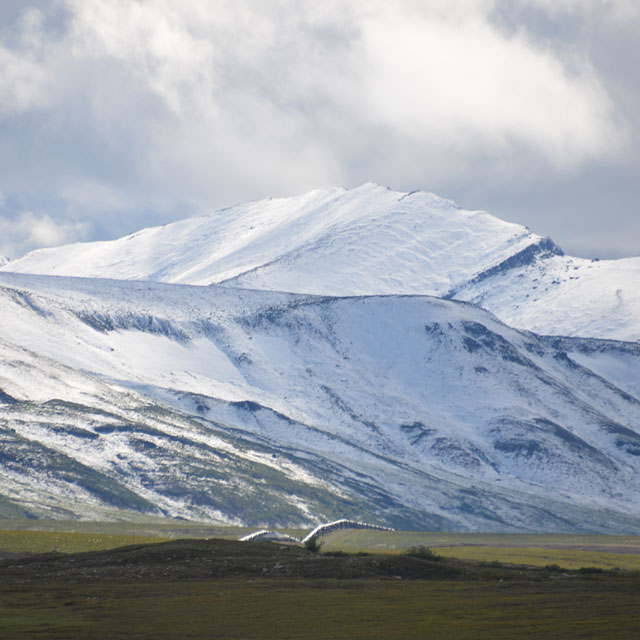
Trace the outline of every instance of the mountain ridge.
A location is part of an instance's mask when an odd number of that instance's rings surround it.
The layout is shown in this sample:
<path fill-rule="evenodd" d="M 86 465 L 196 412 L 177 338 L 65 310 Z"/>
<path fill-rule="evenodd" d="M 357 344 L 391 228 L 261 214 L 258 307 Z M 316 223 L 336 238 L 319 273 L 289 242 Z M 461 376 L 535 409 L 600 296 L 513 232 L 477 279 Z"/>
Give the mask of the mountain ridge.
<path fill-rule="evenodd" d="M 163 226 L 144 229 L 120 239 L 37 250 L 1 267 L 0 271 L 155 281 L 200 285 L 223 284 L 235 287 L 327 295 L 417 294 L 468 300 L 489 310 L 511 326 L 551 335 L 566 335 L 640 341 L 640 293 L 635 283 L 640 281 L 640 258 L 600 261 L 569 257 L 550 239 L 537 235 L 520 225 L 504 222 L 486 212 L 461 210 L 454 202 L 426 192 L 398 193 L 370 182 L 355 189 L 331 188 L 288 198 L 267 199 L 223 209 L 204 217 L 190 218 Z"/>

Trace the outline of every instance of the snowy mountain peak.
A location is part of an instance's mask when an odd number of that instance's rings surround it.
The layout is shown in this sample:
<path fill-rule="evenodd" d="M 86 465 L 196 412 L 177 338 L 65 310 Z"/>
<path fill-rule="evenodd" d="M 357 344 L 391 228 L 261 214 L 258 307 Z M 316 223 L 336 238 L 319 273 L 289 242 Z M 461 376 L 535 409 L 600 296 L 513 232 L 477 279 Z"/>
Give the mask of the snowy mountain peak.
<path fill-rule="evenodd" d="M 224 284 L 235 287 L 332 296 L 418 294 L 470 301 L 486 308 L 512 326 L 545 334 L 640 340 L 640 258 L 597 262 L 566 256 L 555 243 L 518 224 L 506 222 L 486 212 L 461 209 L 452 201 L 422 190 L 404 193 L 370 182 L 353 189 L 337 187 L 319 189 L 292 197 L 264 199 L 219 210 L 209 215 L 142 230 L 117 240 L 76 244 L 32 252 L 2 267 L 0 271 L 160 282 L 199 285 Z"/>
<path fill-rule="evenodd" d="M 14 262 L 11 269 L 16 272 L 148 280 L 201 285 L 233 281 L 234 285 L 331 295 L 416 293 L 442 295 L 541 239 L 519 225 L 504 222 L 485 212 L 460 210 L 454 202 L 426 192 L 399 193 L 371 182 L 354 189 L 334 188 L 317 190 L 293 197 L 262 200 L 223 209 L 204 217 L 187 219 L 164 226 L 145 229 L 118 240 L 77 244 L 33 252 Z"/>

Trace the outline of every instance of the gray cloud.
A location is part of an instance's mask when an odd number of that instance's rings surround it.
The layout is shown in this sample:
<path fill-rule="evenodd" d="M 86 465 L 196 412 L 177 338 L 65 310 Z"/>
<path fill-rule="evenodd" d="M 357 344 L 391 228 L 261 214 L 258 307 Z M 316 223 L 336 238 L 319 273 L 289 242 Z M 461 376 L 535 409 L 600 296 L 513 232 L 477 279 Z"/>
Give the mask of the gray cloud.
<path fill-rule="evenodd" d="M 542 167 L 531 167 L 540 175 L 529 189 L 518 185 L 500 194 L 489 186 L 478 189 L 472 185 L 469 198 L 482 197 L 487 207 L 528 225 L 540 232 L 550 234 L 570 252 L 596 257 L 621 257 L 627 255 L 640 255 L 640 126 L 640 85 L 637 72 L 640 61 L 640 42 L 637 37 L 640 20 L 640 4 L 632 0 L 527 0 L 520 2 L 501 0 L 495 4 L 492 17 L 495 23 L 510 33 L 526 28 L 528 35 L 537 46 L 548 49 L 568 66 L 578 57 L 589 64 L 615 108 L 612 117 L 624 134 L 624 144 L 611 156 L 603 158 L 596 157 L 570 172 L 557 174 Z"/>
<path fill-rule="evenodd" d="M 640 22 L 634 3 L 591 0 L 576 2 L 461 0 L 447 2 L 400 0 L 392 5 L 376 0 L 312 2 L 207 1 L 203 0 L 114 2 L 103 0 L 63 0 L 33 3 L 4 2 L 0 13 L 0 188 L 5 195 L 0 214 L 5 221 L 48 220 L 65 240 L 113 237 L 132 230 L 257 197 L 289 194 L 334 183 L 351 187 L 371 179 L 398 189 L 424 188 L 553 236 L 569 252 L 601 256 L 637 253 L 638 127 L 639 86 L 632 61 L 639 49 L 633 34 Z M 38 244 L 38 236 L 15 234 L 1 246 L 13 255 Z"/>

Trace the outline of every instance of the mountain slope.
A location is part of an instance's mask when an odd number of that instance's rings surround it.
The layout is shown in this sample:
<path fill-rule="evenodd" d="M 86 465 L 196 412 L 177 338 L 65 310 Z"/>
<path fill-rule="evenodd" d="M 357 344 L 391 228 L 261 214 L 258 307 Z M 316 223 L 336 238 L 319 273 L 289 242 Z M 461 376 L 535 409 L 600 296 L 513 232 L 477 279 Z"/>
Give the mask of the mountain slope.
<path fill-rule="evenodd" d="M 477 278 L 449 293 L 447 297 L 472 302 L 490 310 L 508 325 L 546 334 L 611 338 L 627 341 L 640 342 L 640 289 L 637 285 L 640 280 L 640 258 L 597 261 L 554 255 L 536 259 L 528 264 L 497 269 L 485 278 Z"/>
<path fill-rule="evenodd" d="M 640 341 L 640 258 L 602 262 L 566 257 L 550 239 L 537 236 L 524 227 L 499 220 L 485 212 L 462 210 L 450 201 L 425 192 L 399 193 L 370 183 L 353 190 L 338 189 L 318 190 L 292 198 L 270 199 L 224 209 L 202 218 L 192 218 L 161 227 L 146 229 L 114 241 L 76 244 L 58 248 L 37 250 L 0 268 L 4 271 L 139 280 L 202 285 L 221 283 L 241 287 L 326 295 L 379 295 L 416 294 L 455 298 L 479 303 L 512 326 L 544 333 Z"/>
<path fill-rule="evenodd" d="M 222 210 L 203 218 L 192 218 L 161 227 L 146 229 L 112 242 L 82 243 L 60 248 L 37 250 L 10 264 L 11 271 L 124 279 L 143 279 L 175 283 L 205 285 L 235 279 L 248 287 L 328 295 L 421 293 L 442 295 L 472 275 L 541 240 L 520 226 L 503 222 L 485 213 L 461 211 L 451 202 L 427 193 L 399 194 L 372 183 L 353 190 L 335 189 L 315 191 L 297 197 L 259 201 Z M 391 255 L 395 258 L 392 270 L 386 258 Z"/>
<path fill-rule="evenodd" d="M 118 517 L 144 512 L 257 524 L 298 524 L 344 516 L 385 522 L 395 526 L 443 529 L 639 531 L 640 472 L 640 346 L 619 342 L 544 338 L 510 329 L 476 306 L 416 296 L 322 297 L 216 287 L 198 287 L 0 274 L 0 313 L 3 357 L 0 361 L 0 428 L 4 503 L 31 514 Z"/>

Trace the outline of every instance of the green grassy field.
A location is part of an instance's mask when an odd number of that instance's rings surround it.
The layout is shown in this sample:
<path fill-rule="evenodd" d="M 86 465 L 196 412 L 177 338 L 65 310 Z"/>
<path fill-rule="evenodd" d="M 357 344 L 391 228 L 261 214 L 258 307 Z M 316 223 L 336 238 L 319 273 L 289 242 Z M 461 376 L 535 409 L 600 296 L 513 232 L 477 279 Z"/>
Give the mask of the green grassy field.
<path fill-rule="evenodd" d="M 640 571 L 640 555 L 627 553 L 619 554 L 600 551 L 530 547 L 482 547 L 476 546 L 462 547 L 434 547 L 433 551 L 444 557 L 485 562 L 496 562 L 543 567 L 549 565 L 557 565 L 565 569 L 574 570 L 587 567 L 601 568 L 607 570 L 624 569 L 622 570 Z"/>
<path fill-rule="evenodd" d="M 137 535 L 133 532 L 127 535 L 119 534 L 111 534 L 24 530 L 20 531 L 10 530 L 0 530 L 0 550 L 15 553 L 43 553 L 56 552 L 69 553 L 110 549 L 132 544 L 138 544 L 158 542 L 169 539 L 155 536 L 145 536 Z"/>
<path fill-rule="evenodd" d="M 483 582 L 311 581 L 220 581 L 122 585 L 44 585 L 39 588 L 0 589 L 0 636 L 6 640 L 34 638 L 99 639 L 139 638 L 246 639 L 280 640 L 295 639 L 365 639 L 406 640 L 534 638 L 599 638 L 617 640 L 637 638 L 640 631 L 638 581 L 592 582 L 559 581 L 553 584 L 495 584 Z"/>
<path fill-rule="evenodd" d="M 326 542 L 327 548 L 340 548 L 345 551 L 353 552 L 362 551 L 376 552 L 403 551 L 412 546 L 422 545 L 432 547 L 440 547 L 454 545 L 466 546 L 483 545 L 494 547 L 505 546 L 541 547 L 545 545 L 558 546 L 625 546 L 640 552 L 640 536 L 630 536 L 557 534 L 495 534 L 405 531 L 339 530 L 334 532 Z"/>
<path fill-rule="evenodd" d="M 258 546 L 258 570 L 251 575 L 223 574 L 205 580 L 190 571 L 191 561 L 198 568 L 225 548 L 246 548 L 215 545 L 197 561 L 172 551 L 153 562 L 142 559 L 122 578 L 120 557 L 141 558 L 136 546 L 126 554 L 114 550 L 114 570 L 89 563 L 83 574 L 73 572 L 86 556 L 72 556 L 70 573 L 57 573 L 67 555 L 50 556 L 24 575 L 11 569 L 0 582 L 0 639 L 5 640 L 32 639 L 197 639 L 379 639 L 392 640 L 554 638 L 622 640 L 640 638 L 640 541 L 634 536 L 508 535 L 357 531 L 337 531 L 324 541 L 323 553 L 368 552 L 368 557 L 311 556 L 321 561 L 343 560 L 348 567 L 352 557 L 374 568 L 369 577 L 324 577 L 312 572 L 310 577 L 280 577 L 281 557 L 269 560 L 269 547 Z M 0 552 L 69 552 L 92 551 L 173 538 L 198 538 L 223 533 L 225 538 L 237 538 L 248 530 L 180 522 L 118 523 L 13 522 L 13 527 L 0 530 Z M 438 571 L 450 565 L 449 573 L 434 573 L 429 579 L 401 577 L 391 572 L 375 574 L 375 567 L 389 557 L 398 559 L 410 547 L 426 545 L 446 558 L 431 565 Z M 216 558 L 218 568 L 243 563 L 233 554 Z M 164 568 L 181 561 L 178 577 L 165 576 Z M 615 570 L 598 573 L 578 570 L 586 566 Z M 566 570 L 514 567 L 558 565 Z M 275 577 L 263 578 L 261 567 L 269 567 Z M 308 552 L 293 548 L 288 555 L 297 557 Z M 163 545 L 153 545 L 148 553 L 155 554 Z M 624 549 L 627 553 L 611 553 L 611 549 Z"/>
<path fill-rule="evenodd" d="M 423 545 L 429 547 L 444 557 L 483 562 L 498 562 L 541 567 L 554 564 L 573 570 L 586 567 L 640 571 L 640 537 L 634 536 L 575 535 L 559 534 L 491 534 L 461 533 L 393 532 L 359 530 L 355 531 L 344 530 L 333 533 L 324 543 L 323 551 L 339 550 L 354 553 L 361 551 L 372 553 L 403 553 L 410 547 Z"/>
<path fill-rule="evenodd" d="M 0 530 L 7 531 L 40 531 L 65 533 L 81 533 L 107 535 L 161 537 L 169 538 L 182 537 L 191 537 L 204 538 L 209 537 L 236 538 L 256 529 L 248 529 L 244 527 L 228 526 L 162 518 L 148 517 L 138 522 L 110 522 L 71 520 L 60 520 L 10 519 L 0 519 Z"/>

